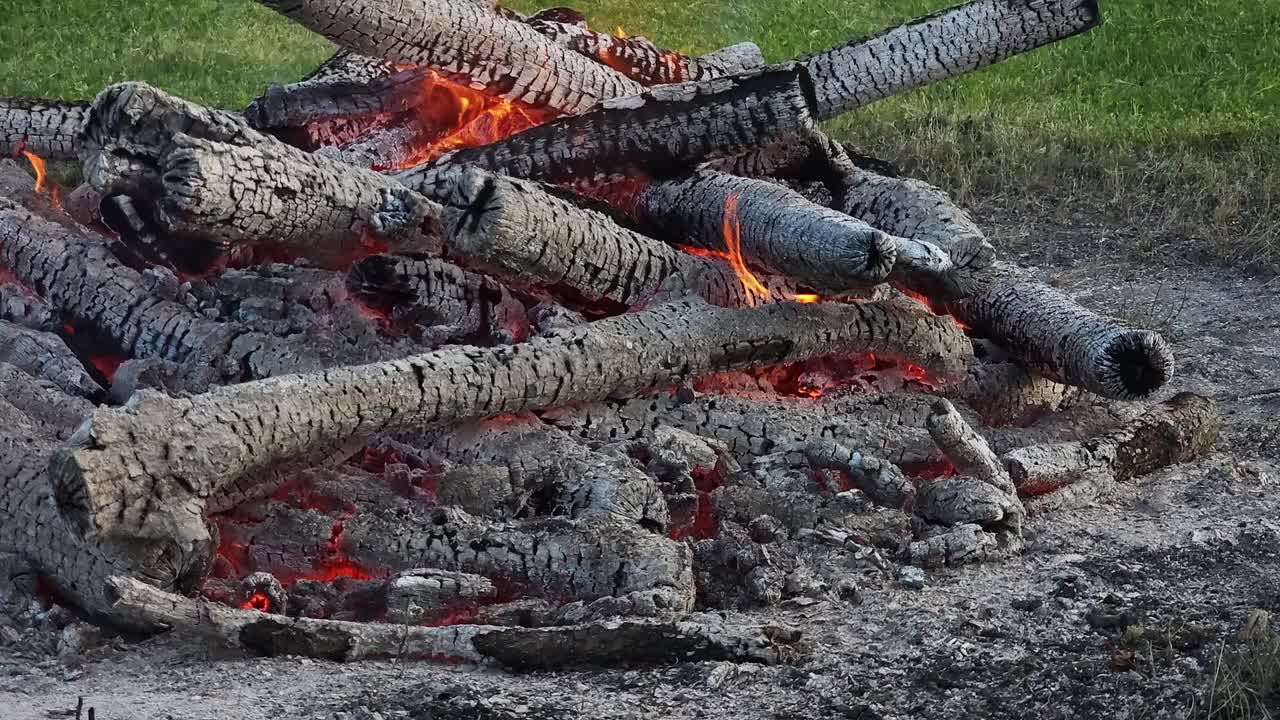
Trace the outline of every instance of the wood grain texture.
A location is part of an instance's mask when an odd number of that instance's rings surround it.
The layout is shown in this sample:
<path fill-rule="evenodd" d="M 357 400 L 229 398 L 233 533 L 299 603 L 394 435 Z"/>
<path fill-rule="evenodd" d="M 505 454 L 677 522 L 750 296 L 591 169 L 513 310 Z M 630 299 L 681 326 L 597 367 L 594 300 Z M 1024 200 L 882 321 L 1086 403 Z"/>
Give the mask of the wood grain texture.
<path fill-rule="evenodd" d="M 74 160 L 78 158 L 80 146 L 80 133 L 88 113 L 88 104 L 81 102 L 69 102 L 27 98 L 0 97 L 0 157 L 16 156 L 23 150 L 29 151 L 46 160 Z"/>

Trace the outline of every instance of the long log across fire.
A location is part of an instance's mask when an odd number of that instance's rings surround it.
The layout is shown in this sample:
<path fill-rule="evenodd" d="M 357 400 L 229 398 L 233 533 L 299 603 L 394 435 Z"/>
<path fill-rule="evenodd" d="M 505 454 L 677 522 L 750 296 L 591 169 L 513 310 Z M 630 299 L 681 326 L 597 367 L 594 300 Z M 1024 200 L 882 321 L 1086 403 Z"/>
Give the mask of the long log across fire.
<path fill-rule="evenodd" d="M 577 12 L 556 8 L 530 17 L 474 0 L 260 0 L 342 47 L 308 79 L 270 88 L 243 113 L 202 107 L 138 82 L 109 86 L 90 104 L 0 98 L 0 152 L 37 164 L 38 185 L 13 161 L 0 165 L 0 433 L 0 551 L 32 568 L 52 596 L 115 628 L 192 631 L 256 651 L 346 659 L 394 657 L 492 659 L 518 668 L 701 657 L 778 662 L 794 654 L 796 635 L 781 628 L 696 624 L 694 609 L 768 604 L 797 595 L 839 594 L 842 571 L 870 554 L 925 566 L 957 565 L 1019 553 L 1025 514 L 1091 500 L 1118 483 L 1212 450 L 1218 427 L 1213 402 L 1185 394 L 1159 406 L 1119 403 L 1155 397 L 1173 373 L 1170 349 L 1158 334 L 1100 317 L 998 257 L 978 226 L 941 190 L 865 161 L 822 133 L 817 122 L 1091 29 L 1101 20 L 1095 0 L 978 0 L 794 62 L 767 66 L 754 44 L 692 58 L 640 38 L 592 31 Z M 42 161 L 79 160 L 85 185 L 55 204 Z M 1090 423 L 1063 421 L 1093 408 Z"/>

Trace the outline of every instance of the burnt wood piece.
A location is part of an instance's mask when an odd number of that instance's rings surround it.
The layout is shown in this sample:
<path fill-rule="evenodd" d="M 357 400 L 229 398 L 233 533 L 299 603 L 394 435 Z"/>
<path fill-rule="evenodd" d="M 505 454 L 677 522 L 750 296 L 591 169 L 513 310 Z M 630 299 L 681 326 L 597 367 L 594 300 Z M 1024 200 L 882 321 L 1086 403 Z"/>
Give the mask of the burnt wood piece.
<path fill-rule="evenodd" d="M 789 656 L 786 645 L 797 640 L 796 633 L 773 629 L 648 620 L 612 621 L 536 629 L 475 625 L 427 627 L 305 618 L 287 618 L 254 610 L 242 610 L 168 593 L 126 577 L 111 577 L 108 586 L 116 616 L 132 619 L 134 625 L 192 634 L 268 656 L 295 655 L 340 661 L 375 659 L 458 661 L 494 660 L 516 669 L 545 669 L 626 662 L 667 662 L 677 660 L 723 660 L 775 664 Z"/>
<path fill-rule="evenodd" d="M 221 249 L 268 244 L 325 265 L 340 266 L 367 252 L 368 235 L 403 247 L 427 244 L 421 229 L 439 215 L 439 207 L 383 175 L 310 154 L 262 134 L 232 114 L 197 106 L 141 83 L 128 83 L 109 87 L 95 101 L 85 132 L 85 173 L 89 182 L 102 192 L 127 194 L 144 217 L 162 231 L 179 236 L 179 242 L 210 243 Z"/>
<path fill-rule="evenodd" d="M 923 427 L 930 407 L 928 397 L 901 395 L 863 396 L 839 408 L 808 399 L 763 402 L 716 394 L 701 394 L 692 400 L 666 394 L 559 408 L 542 413 L 542 419 L 584 440 L 599 443 L 638 440 L 649 436 L 656 427 L 671 427 L 722 442 L 744 467 L 756 458 L 779 451 L 782 447 L 825 440 L 903 465 L 924 463 L 938 458 L 936 446 Z"/>
<path fill-rule="evenodd" d="M 0 364 L 0 415 L 10 430 L 0 437 L 0 512 L 5 520 L 0 525 L 0 555 L 11 554 L 47 581 L 57 597 L 100 619 L 109 612 L 111 602 L 105 594 L 107 577 L 126 573 L 163 587 L 187 593 L 203 574 L 203 561 L 212 551 L 212 547 L 171 544 L 166 541 L 117 543 L 105 538 L 83 539 L 60 517 L 52 497 L 52 486 L 47 476 L 48 458 L 58 443 L 66 439 L 94 407 L 88 400 L 64 394 L 51 384 L 37 381 L 12 366 Z"/>
<path fill-rule="evenodd" d="M 493 602 L 499 593 L 496 587 L 488 578 L 472 574 L 426 569 L 416 569 L 399 573 L 387 581 L 385 588 L 386 622 L 410 625 L 429 624 L 456 609 L 461 610 Z"/>
<path fill-rule="evenodd" d="M 363 55 L 341 48 L 309 75 L 294 84 L 270 84 L 262 95 L 252 101 L 244 113 L 246 120 L 257 129 L 270 129 L 300 127 L 316 119 L 333 117 L 329 110 L 340 108 L 347 102 L 334 89 L 339 88 L 357 92 L 367 93 L 397 73 L 397 67 L 387 60 Z M 393 83 L 390 87 L 400 87 Z"/>
<path fill-rule="evenodd" d="M 656 182 L 640 192 L 636 206 L 637 220 L 644 226 L 697 247 L 732 254 L 735 233 L 743 261 L 781 275 L 824 294 L 837 294 L 874 285 L 886 280 L 893 270 L 900 251 L 913 242 L 888 235 L 852 217 L 810 202 L 798 193 L 770 182 L 709 171 L 700 171 L 683 179 Z"/>
<path fill-rule="evenodd" d="M 903 312 L 877 303 L 850 305 L 785 303 L 746 310 L 723 310 L 691 299 L 598 321 L 586 326 L 514 346 L 490 348 L 459 347 L 393 361 L 224 387 L 189 399 L 140 391 L 125 408 L 98 411 L 54 463 L 59 506 L 83 534 L 207 535 L 202 518 L 206 500 L 240 478 L 292 459 L 300 462 L 378 433 L 602 399 L 665 385 L 710 372 L 795 361 L 839 353 L 872 353 L 907 359 L 946 379 L 961 374 L 972 353 L 969 341 L 948 318 Z M 131 440 L 142 435 L 152 439 L 142 447 Z M 263 425 L 275 430 L 263 436 Z"/>
<path fill-rule="evenodd" d="M 958 282 L 954 286 L 935 288 L 929 295 L 944 302 L 942 307 L 975 331 L 1008 351 L 1013 361 L 1046 378 L 1079 387 L 1111 399 L 1140 399 L 1150 396 L 1170 381 L 1175 366 L 1169 343 L 1152 331 L 1127 328 L 1083 308 L 1063 293 L 1030 278 L 1010 264 L 989 262 L 994 252 L 968 214 L 955 205 L 946 193 L 920 181 L 888 177 L 860 169 L 851 174 L 844 209 L 885 232 L 930 243 L 947 252 L 956 266 L 967 270 L 950 276 Z"/>
<path fill-rule="evenodd" d="M 603 100 L 636 95 L 643 87 L 610 68 L 556 44 L 522 22 L 502 16 L 467 0 L 437 0 L 408 3 L 388 0 L 258 0 L 262 3 L 338 44 L 365 55 L 383 58 L 398 64 L 428 67 L 464 84 L 479 85 L 509 100 L 550 107 L 564 114 L 578 114 L 593 108 Z"/>
<path fill-rule="evenodd" d="M 366 567 L 421 567 L 480 575 L 506 583 L 525 595 L 561 602 L 582 601 L 654 601 L 671 612 L 689 612 L 693 607 L 695 593 L 691 553 L 685 544 L 631 522 L 597 518 L 574 520 L 555 518 L 496 523 L 450 508 L 424 509 L 405 503 L 402 507 L 359 513 L 345 521 L 338 548 L 348 559 Z"/>
<path fill-rule="evenodd" d="M 989 427 L 1012 426 L 1025 426 L 1046 413 L 1058 410 L 1086 395 L 1081 389 L 1056 382 L 1030 372 L 1015 362 L 977 363 L 970 366 L 967 376 L 962 382 L 944 389 L 946 396 L 963 404 L 977 413 L 983 425 Z"/>
<path fill-rule="evenodd" d="M 728 263 L 719 259 L 689 255 L 668 244 L 623 227 L 602 213 L 587 209 L 559 195 L 554 195 L 535 184 L 471 168 L 452 173 L 451 192 L 446 200 L 444 225 L 450 252 L 461 258 L 468 266 L 482 268 L 521 287 L 566 289 L 590 301 L 607 300 L 629 307 L 658 294 L 688 292 L 722 307 L 749 307 L 794 296 L 795 286 L 777 277 L 766 278 L 768 295 L 748 292 Z"/>
<path fill-rule="evenodd" d="M 694 58 L 661 48 L 646 38 L 635 36 L 622 38 L 589 30 L 576 33 L 566 33 L 561 36 L 565 46 L 619 72 L 642 85 L 647 86 L 706 80 L 742 73 L 765 65 L 760 48 L 751 43 L 745 43 L 723 51 L 717 56 Z"/>
<path fill-rule="evenodd" d="M 509 344 L 526 340 L 531 333 L 525 307 L 506 287 L 489 277 L 470 272 L 442 260 L 424 255 L 374 255 L 357 262 L 348 272 L 348 288 L 379 306 L 386 306 L 396 325 L 416 327 L 424 340 L 434 345 L 469 339 L 478 342 Z"/>
<path fill-rule="evenodd" d="M 13 282 L 2 282 L 0 286 L 0 320 L 34 330 L 53 333 L 63 326 L 59 318 L 57 312 L 41 299 L 31 290 Z"/>
<path fill-rule="evenodd" d="M 67 394 L 93 400 L 101 398 L 105 393 L 104 389 L 92 378 L 72 351 L 60 337 L 52 333 L 35 330 L 0 320 L 0 363 L 7 363 L 22 370 L 34 378 L 50 381 Z"/>
<path fill-rule="evenodd" d="M 484 146 L 451 151 L 426 164 L 395 174 L 398 179 L 416 188 L 438 167 L 453 164 L 470 165 L 514 177 L 556 182 L 626 173 L 656 176 L 675 173 L 709 159 L 738 154 L 756 146 L 809 131 L 814 126 L 809 110 L 811 99 L 809 82 L 802 69 L 789 64 L 738 76 L 650 88 L 641 94 L 602 103 L 598 109 L 585 115 L 558 119 Z"/>
<path fill-rule="evenodd" d="M 0 97 L 0 157 L 9 157 L 17 155 L 23 150 L 31 152 L 46 160 L 72 161 L 78 158 L 80 146 L 80 136 L 88 111 L 88 103 L 25 98 Z"/>
<path fill-rule="evenodd" d="M 446 473 L 439 492 L 443 504 L 456 504 L 471 513 L 500 517 L 524 516 L 546 510 L 572 518 L 604 517 L 639 524 L 662 532 L 670 524 L 667 504 L 653 478 L 637 468 L 630 458 L 620 452 L 593 451 L 562 430 L 547 425 L 531 414 L 496 418 L 429 433 L 422 442 L 432 453 L 464 473 Z M 485 477 L 484 489 L 498 492 L 473 492 L 476 469 L 479 465 L 499 470 L 497 478 Z"/>
<path fill-rule="evenodd" d="M 1135 419 L 1114 430 L 1086 440 L 1018 448 L 1005 453 L 1002 459 L 1022 496 L 1040 495 L 1065 486 L 1082 477 L 1101 476 L 1119 482 L 1127 481 L 1167 466 L 1189 461 L 1212 452 L 1216 444 L 1221 421 L 1216 403 L 1209 398 L 1191 393 L 1181 393 L 1168 401 L 1151 407 Z"/>
<path fill-rule="evenodd" d="M 1102 22 L 1097 0 L 977 0 L 908 22 L 864 39 L 859 39 L 800 60 L 813 76 L 817 101 L 815 113 L 819 119 L 829 119 L 886 97 L 995 64 L 1012 56 L 1085 32 Z"/>
<path fill-rule="evenodd" d="M 411 109 L 422 100 L 421 87 L 433 71 L 424 68 L 410 69 L 367 79 L 337 80 L 322 82 L 305 81 L 290 85 L 273 85 L 245 111 L 245 118 L 256 129 L 302 128 L 314 122 L 364 118 L 378 115 L 399 113 Z"/>

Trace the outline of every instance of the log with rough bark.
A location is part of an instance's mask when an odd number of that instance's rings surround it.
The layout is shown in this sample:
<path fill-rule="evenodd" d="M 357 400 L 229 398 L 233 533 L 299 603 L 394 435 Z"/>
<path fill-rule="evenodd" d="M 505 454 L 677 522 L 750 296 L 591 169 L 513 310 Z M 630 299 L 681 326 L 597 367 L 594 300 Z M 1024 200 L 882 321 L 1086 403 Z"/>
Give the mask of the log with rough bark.
<path fill-rule="evenodd" d="M 689 292 L 722 307 L 752 307 L 769 299 L 780 300 L 795 296 L 796 288 L 778 277 L 766 278 L 768 295 L 748 292 L 729 264 L 719 259 L 692 256 L 660 241 L 620 226 L 607 216 L 550 193 L 535 184 L 470 168 L 452 174 L 450 195 L 445 201 L 444 225 L 450 250 L 470 266 L 483 268 L 520 286 L 566 289 L 590 301 L 609 300 L 628 308 L 659 293 Z"/>
<path fill-rule="evenodd" d="M 349 3 L 336 0 L 258 0 L 264 4 L 337 43 L 357 52 L 402 64 L 428 67 L 460 82 L 482 86 L 508 100 L 549 107 L 567 115 L 585 112 L 604 100 L 638 94 L 643 87 L 610 68 L 556 44 L 526 24 L 502 16 L 466 0 L 438 0 L 408 3 L 391 0 L 358 0 Z"/>
<path fill-rule="evenodd" d="M 1024 426 L 1048 412 L 1055 411 L 1083 397 L 1085 393 L 1079 389 L 1039 376 L 1012 362 L 973 364 L 963 381 L 943 390 L 946 395 L 975 411 L 985 426 Z"/>
<path fill-rule="evenodd" d="M 126 408 L 99 411 L 54 463 L 60 507 L 84 535 L 111 533 L 143 536 L 201 537 L 208 534 L 202 521 L 206 500 L 237 480 L 288 460 L 302 461 L 380 432 L 588 401 L 674 383 L 698 374 L 840 353 L 867 352 L 906 359 L 946 378 L 962 373 L 972 351 L 969 341 L 948 319 L 890 309 L 879 304 L 831 305 L 778 304 L 747 310 L 725 310 L 687 299 L 604 320 L 561 334 L 510 347 L 449 349 L 396 361 L 224 387 L 196 397 L 180 399 L 140 392 Z M 137 446 L 130 438 L 151 437 L 146 446 Z M 264 425 L 275 429 L 269 436 L 257 432 Z"/>
<path fill-rule="evenodd" d="M 357 262 L 348 272 L 348 288 L 380 306 L 386 306 L 394 323 L 418 328 L 423 340 L 433 345 L 462 341 L 508 344 L 526 340 L 531 333 L 525 307 L 506 287 L 489 277 L 470 272 L 437 258 L 424 255 L 375 255 Z"/>
<path fill-rule="evenodd" d="M 422 99 L 421 88 L 432 72 L 423 67 L 363 79 L 319 81 L 308 80 L 290 85 L 270 85 L 264 95 L 254 101 L 245 112 L 247 122 L 256 129 L 301 128 L 320 121 L 354 121 L 371 116 L 404 112 L 416 106 Z"/>
<path fill-rule="evenodd" d="M 926 295 L 944 301 L 944 308 L 979 334 L 1002 346 L 1017 363 L 1046 378 L 1085 389 L 1114 400 L 1147 398 L 1166 384 L 1173 374 L 1174 362 L 1170 346 L 1155 332 L 1124 327 L 1084 308 L 1063 293 L 1032 279 L 1008 263 L 984 263 L 978 258 L 989 257 L 990 246 L 969 216 L 944 192 L 920 181 L 887 177 L 859 169 L 852 176 L 843 204 L 847 211 L 886 232 L 933 244 L 949 253 L 958 266 L 982 270 L 952 276 L 964 282 L 952 287 L 939 287 Z"/>
<path fill-rule="evenodd" d="M 33 153 L 46 160 L 77 160 L 80 148 L 80 135 L 88 110 L 88 104 L 81 102 L 69 102 L 24 98 L 0 98 L 0 157 L 16 156 L 24 150 Z"/>
<path fill-rule="evenodd" d="M 324 265 L 343 266 L 355 256 L 367 253 L 371 238 L 408 248 L 430 244 L 422 229 L 438 216 L 439 207 L 383 175 L 306 153 L 258 132 L 234 115 L 197 106 L 137 82 L 108 87 L 95 101 L 85 132 L 85 167 L 87 180 L 102 192 L 127 194 L 141 209 L 142 217 L 164 232 L 178 235 L 178 242 L 208 242 L 222 249 L 267 244 Z"/>
<path fill-rule="evenodd" d="M 89 374 L 83 365 L 61 337 L 52 333 L 35 330 L 0 320 L 0 363 L 7 363 L 24 371 L 34 378 L 51 381 L 68 394 L 92 400 L 100 399 L 105 393 L 103 389 Z"/>
<path fill-rule="evenodd" d="M 1166 466 L 1189 461 L 1212 452 L 1216 444 L 1220 425 L 1220 418 L 1216 403 L 1211 399 L 1191 393 L 1181 393 L 1167 402 L 1152 406 L 1135 419 L 1110 432 L 1082 441 L 1024 447 L 1009 451 L 1001 457 L 1021 495 L 1039 495 L 1059 489 L 1082 477 L 1100 475 L 1122 483 Z"/>
<path fill-rule="evenodd" d="M 368 92 L 397 72 L 396 66 L 387 60 L 359 54 L 344 49 L 338 51 L 315 70 L 300 81 L 284 85 L 272 84 L 257 98 L 252 101 L 244 113 L 247 120 L 256 129 L 269 129 L 299 127 L 311 121 L 332 116 L 329 110 L 347 104 L 339 92 L 332 92 L 336 88 Z"/>
<path fill-rule="evenodd" d="M 452 164 L 471 165 L 514 177 L 555 182 L 619 174 L 663 175 L 679 172 L 695 164 L 718 157 L 734 155 L 760 145 L 808 132 L 813 126 L 809 82 L 803 70 L 793 65 L 783 65 L 739 76 L 651 88 L 640 94 L 603 103 L 599 109 L 585 115 L 558 119 L 481 147 L 455 150 L 421 166 L 395 174 L 398 179 L 415 189 L 438 167 Z"/>
<path fill-rule="evenodd" d="M 893 271 L 899 257 L 928 257 L 929 251 L 921 244 L 893 237 L 845 214 L 814 204 L 792 190 L 764 181 L 702 170 L 681 180 L 658 181 L 640 192 L 636 205 L 637 219 L 646 227 L 708 250 L 740 255 L 745 262 L 788 277 L 822 293 L 836 294 L 884 282 Z M 947 261 L 934 249 L 937 262 Z"/>
<path fill-rule="evenodd" d="M 752 43 L 743 43 L 720 51 L 716 54 L 694 58 L 663 49 L 644 37 L 621 37 L 588 31 L 565 37 L 565 46 L 612 68 L 644 86 L 649 86 L 706 80 L 748 72 L 764 65 L 764 59 L 759 47 Z"/>
<path fill-rule="evenodd" d="M 111 577 L 108 586 L 114 615 L 132 620 L 132 626 L 162 629 L 200 636 L 269 656 L 290 655 L 345 661 L 368 659 L 496 661 L 518 670 L 547 669 L 632 662 L 659 662 L 699 660 L 724 660 L 775 664 L 788 656 L 786 646 L 799 638 L 796 633 L 776 629 L 703 624 L 677 621 L 628 620 L 534 629 L 476 625 L 430 627 L 285 617 L 253 610 L 241 610 L 167 593 L 127 577 Z"/>
<path fill-rule="evenodd" d="M 1097 0 L 978 0 L 899 25 L 866 39 L 861 39 L 802 59 L 814 79 L 818 119 L 829 119 L 888 96 L 992 65 L 1013 56 L 1089 30 L 1102 22 Z"/>

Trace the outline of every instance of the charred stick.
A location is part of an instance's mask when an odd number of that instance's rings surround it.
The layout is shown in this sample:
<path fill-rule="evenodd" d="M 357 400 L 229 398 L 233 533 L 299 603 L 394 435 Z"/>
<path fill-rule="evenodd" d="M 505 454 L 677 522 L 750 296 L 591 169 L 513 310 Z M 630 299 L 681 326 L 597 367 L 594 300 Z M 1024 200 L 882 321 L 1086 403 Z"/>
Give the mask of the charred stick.
<path fill-rule="evenodd" d="M 928 315 L 906 313 L 877 304 L 777 304 L 749 310 L 725 310 L 697 301 L 681 301 L 599 321 L 585 327 L 511 347 L 450 349 L 395 361 L 243 384 L 180 400 L 142 391 L 125 408 L 99 411 L 56 462 L 59 505 L 82 533 L 206 534 L 202 517 L 205 501 L 241 477 L 287 460 L 299 460 L 377 433 L 581 402 L 672 384 L 700 374 L 842 353 L 870 352 L 908 359 L 945 378 L 962 373 L 971 345 L 950 320 Z M 131 440 L 144 434 L 153 440 L 142 447 Z"/>
<path fill-rule="evenodd" d="M 340 45 L 360 53 L 387 59 L 393 63 L 428 67 L 465 84 L 479 84 L 509 100 L 550 107 L 567 115 L 588 111 L 603 100 L 640 93 L 640 85 L 613 70 L 554 43 L 524 23 L 500 15 L 467 0 L 440 0 L 406 3 L 389 0 L 259 0 L 266 5 Z"/>
<path fill-rule="evenodd" d="M 1190 393 L 1182 393 L 1168 401 L 1151 407 L 1139 417 L 1112 431 L 1083 441 L 1025 447 L 1009 451 L 1002 458 L 1020 493 L 1024 495 L 1039 495 L 1064 486 L 1081 477 L 1101 474 L 1121 482 L 1146 474 L 1163 467 L 1188 461 L 1212 452 L 1216 444 L 1220 425 L 1217 404 L 1211 399 Z"/>
<path fill-rule="evenodd" d="M 747 291 L 730 266 L 722 260 L 689 255 L 667 244 L 623 227 L 607 216 L 550 193 L 535 184 L 473 169 L 452 173 L 451 191 L 445 203 L 445 227 L 450 251 L 469 265 L 483 268 L 522 286 L 567 289 L 591 301 L 608 300 L 630 307 L 663 291 L 674 294 L 684 290 L 723 307 L 750 307 L 763 303 L 767 298 L 784 299 L 795 295 L 795 288 L 778 278 L 771 278 L 767 297 Z"/>
<path fill-rule="evenodd" d="M 640 222 L 670 237 L 680 238 L 700 248 L 732 254 L 738 251 L 745 262 L 785 276 L 823 293 L 838 294 L 883 282 L 893 270 L 903 241 L 844 214 L 810 202 L 800 194 L 772 183 L 703 170 L 684 179 L 656 182 L 640 192 L 635 210 Z"/>
<path fill-rule="evenodd" d="M 706 160 L 741 153 L 751 148 L 811 130 L 809 81 L 802 70 L 792 64 L 738 76 L 693 83 L 655 87 L 637 95 L 603 103 L 599 109 L 585 115 L 555 120 L 482 147 L 455 150 L 425 165 L 399 173 L 396 177 L 415 188 L 434 170 L 449 164 L 471 165 L 514 177 L 556 182 L 622 173 L 657 176 L 675 173 Z"/>
<path fill-rule="evenodd" d="M 88 103 L 70 102 L 25 98 L 0 98 L 0 157 L 15 156 L 26 150 L 46 160 L 77 160 L 80 146 L 80 135 L 88 110 Z"/>
<path fill-rule="evenodd" d="M 995 64 L 1012 56 L 1085 32 L 1102 22 L 1097 0 L 978 0 L 899 25 L 866 39 L 859 39 L 801 60 L 814 77 L 817 99 L 816 116 L 826 120 L 886 97 Z"/>
<path fill-rule="evenodd" d="M 267 656 L 293 655 L 340 661 L 368 659 L 471 661 L 493 660 L 519 670 L 635 663 L 701 660 L 727 660 L 773 664 L 782 660 L 786 651 L 783 645 L 796 639 L 784 632 L 767 632 L 763 629 L 673 621 L 627 620 L 533 629 L 477 625 L 430 627 L 285 617 L 254 610 L 242 610 L 166 593 L 127 577 L 112 577 L 108 583 L 115 615 L 133 619 L 133 624 L 201 636 Z"/>

